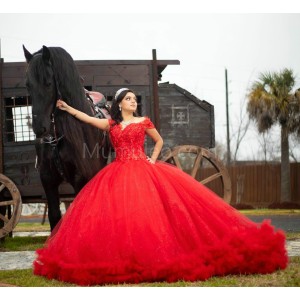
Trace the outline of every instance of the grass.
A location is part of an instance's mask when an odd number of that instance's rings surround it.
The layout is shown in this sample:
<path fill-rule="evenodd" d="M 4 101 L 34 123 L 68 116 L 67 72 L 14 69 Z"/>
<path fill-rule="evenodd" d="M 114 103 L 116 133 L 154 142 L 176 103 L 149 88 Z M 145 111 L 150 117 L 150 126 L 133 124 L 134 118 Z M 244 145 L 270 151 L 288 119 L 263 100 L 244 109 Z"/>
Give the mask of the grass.
<path fill-rule="evenodd" d="M 45 232 L 50 231 L 50 227 L 49 223 L 46 223 L 42 225 L 41 223 L 22 222 L 21 222 L 19 223 L 18 223 L 14 230 L 14 232 Z"/>
<path fill-rule="evenodd" d="M 35 237 L 6 237 L 4 242 L 0 242 L 0 253 L 4 251 L 34 251 L 39 248 L 41 248 L 44 244 L 47 238 L 47 237 L 42 236 L 39 236 Z"/>
<path fill-rule="evenodd" d="M 252 215 L 256 216 L 263 215 L 300 215 L 300 209 L 252 209 L 254 210 L 248 209 L 250 210 L 240 210 L 241 213 L 245 215 Z"/>

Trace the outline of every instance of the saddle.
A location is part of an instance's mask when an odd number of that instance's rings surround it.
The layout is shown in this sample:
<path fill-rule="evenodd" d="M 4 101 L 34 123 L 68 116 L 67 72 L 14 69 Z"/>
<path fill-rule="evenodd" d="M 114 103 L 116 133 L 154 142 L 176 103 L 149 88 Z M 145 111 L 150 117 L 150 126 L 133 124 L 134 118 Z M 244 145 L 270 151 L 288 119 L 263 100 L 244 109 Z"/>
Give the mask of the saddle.
<path fill-rule="evenodd" d="M 110 112 L 110 107 L 107 103 L 107 101 L 105 97 L 102 93 L 95 91 L 89 91 L 85 89 L 86 98 L 90 103 L 91 108 L 93 113 L 95 117 L 102 119 L 111 119 Z"/>
<path fill-rule="evenodd" d="M 95 91 L 89 91 L 85 89 L 84 89 L 87 101 L 89 101 L 92 112 L 93 113 L 95 117 L 102 119 L 111 119 L 110 111 L 110 107 L 107 103 L 107 101 L 105 97 L 102 93 Z M 106 146 L 109 150 L 110 153 L 113 152 L 110 141 L 109 136 L 105 130 L 103 133 L 103 137 L 101 143 L 101 147 L 105 147 Z"/>

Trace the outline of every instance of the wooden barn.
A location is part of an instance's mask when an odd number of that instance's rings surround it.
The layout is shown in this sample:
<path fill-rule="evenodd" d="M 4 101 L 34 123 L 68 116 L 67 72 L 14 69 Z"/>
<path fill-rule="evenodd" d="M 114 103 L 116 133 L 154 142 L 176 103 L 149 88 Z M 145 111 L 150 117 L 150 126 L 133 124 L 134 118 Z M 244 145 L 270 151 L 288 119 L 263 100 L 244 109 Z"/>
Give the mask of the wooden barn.
<path fill-rule="evenodd" d="M 159 92 L 159 105 L 160 127 L 160 133 L 164 139 L 164 146 L 172 148 L 178 145 L 183 145 L 187 144 L 200 146 L 206 148 L 215 148 L 214 123 L 214 107 L 204 100 L 200 100 L 186 90 L 175 84 L 161 83 L 158 88 Z"/>
<path fill-rule="evenodd" d="M 211 148 L 215 146 L 214 131 L 214 113 L 213 106 L 207 102 L 198 99 L 187 91 L 175 84 L 164 83 L 158 84 L 162 77 L 163 70 L 169 65 L 179 65 L 179 60 L 156 60 L 156 51 L 153 51 L 153 60 L 81 60 L 75 62 L 84 81 L 85 89 L 99 91 L 104 95 L 108 101 L 112 100 L 116 90 L 122 87 L 128 87 L 134 90 L 138 97 L 138 111 L 140 115 L 147 115 L 152 119 L 164 139 L 165 147 L 171 147 L 183 144 L 191 144 Z M 31 101 L 25 86 L 26 63 L 24 57 L 24 62 L 5 62 L 1 58 L 0 69 L 0 90 L 1 96 L 0 107 L 1 111 L 0 122 L 2 131 L 0 137 L 0 171 L 14 182 L 20 191 L 23 199 L 36 197 L 40 200 L 43 196 L 43 191 L 40 182 L 38 173 L 35 168 L 35 136 L 31 128 Z M 69 194 L 70 190 L 62 185 L 61 194 Z"/>

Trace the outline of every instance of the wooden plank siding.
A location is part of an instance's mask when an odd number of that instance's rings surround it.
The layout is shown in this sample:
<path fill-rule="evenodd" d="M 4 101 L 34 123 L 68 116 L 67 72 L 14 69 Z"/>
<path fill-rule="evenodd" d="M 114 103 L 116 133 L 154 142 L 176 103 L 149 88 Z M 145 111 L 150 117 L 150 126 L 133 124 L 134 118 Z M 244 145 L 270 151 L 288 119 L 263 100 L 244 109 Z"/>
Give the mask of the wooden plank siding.
<path fill-rule="evenodd" d="M 270 204 L 280 202 L 280 163 L 269 163 L 271 164 L 237 165 L 233 165 L 228 168 L 232 184 L 232 195 L 231 204 L 237 204 L 239 203 L 249 205 L 255 208 L 267 208 Z M 290 163 L 291 171 L 291 199 L 292 201 L 300 204 L 300 163 Z M 220 182 L 212 182 L 209 187 L 220 196 L 222 186 L 221 186 Z M 207 177 L 213 172 L 208 169 L 204 169 L 203 171 L 202 177 Z M 238 186 L 243 189 L 239 198 L 238 196 Z M 198 181 L 201 178 L 197 177 Z"/>
<path fill-rule="evenodd" d="M 180 145 L 194 145 L 206 148 L 212 148 L 215 146 L 214 131 L 214 107 L 205 101 L 198 99 L 187 91 L 175 84 L 170 84 L 159 84 L 159 104 L 160 126 L 160 133 L 164 140 L 164 147 L 171 148 Z"/>

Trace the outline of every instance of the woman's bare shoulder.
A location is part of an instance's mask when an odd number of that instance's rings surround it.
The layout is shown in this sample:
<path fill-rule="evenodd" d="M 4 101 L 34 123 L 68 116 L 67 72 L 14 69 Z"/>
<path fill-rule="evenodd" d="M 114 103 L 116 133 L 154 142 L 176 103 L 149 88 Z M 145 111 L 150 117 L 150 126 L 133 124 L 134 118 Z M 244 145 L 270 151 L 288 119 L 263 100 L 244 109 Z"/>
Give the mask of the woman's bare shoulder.
<path fill-rule="evenodd" d="M 140 116 L 142 117 L 135 117 L 135 122 L 138 123 L 145 121 L 148 117 L 144 116 Z"/>
<path fill-rule="evenodd" d="M 141 117 L 136 117 L 136 119 L 142 121 L 146 120 L 150 120 L 151 121 L 150 117 L 148 116 L 139 116 Z"/>

